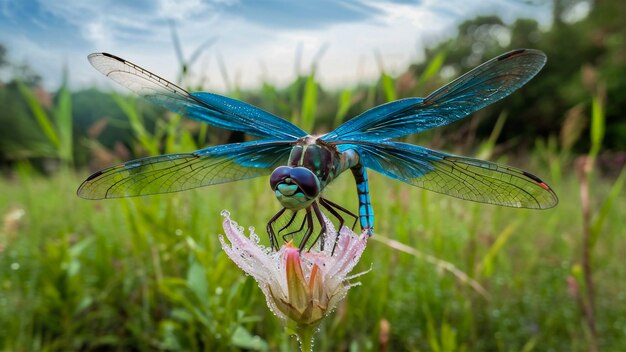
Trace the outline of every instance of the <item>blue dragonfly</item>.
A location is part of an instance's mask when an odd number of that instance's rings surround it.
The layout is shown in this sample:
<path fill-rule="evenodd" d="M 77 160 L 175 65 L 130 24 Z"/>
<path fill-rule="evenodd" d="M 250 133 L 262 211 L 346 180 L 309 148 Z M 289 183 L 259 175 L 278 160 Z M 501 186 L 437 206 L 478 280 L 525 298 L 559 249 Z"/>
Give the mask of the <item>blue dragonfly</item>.
<path fill-rule="evenodd" d="M 554 207 L 559 200 L 553 190 L 537 176 L 517 168 L 482 160 L 452 155 L 415 145 L 399 142 L 394 139 L 458 121 L 472 113 L 511 94 L 537 74 L 546 62 L 546 56 L 540 50 L 518 49 L 501 55 L 479 66 L 424 98 L 407 98 L 377 106 L 349 120 L 331 132 L 314 137 L 288 121 L 241 101 L 206 92 L 190 93 L 170 82 L 126 60 L 107 53 L 93 53 L 87 58 L 97 70 L 151 102 L 179 114 L 228 130 L 243 132 L 258 138 L 251 141 L 213 146 L 190 153 L 159 155 L 126 162 L 95 172 L 80 185 L 77 194 L 86 199 L 99 199 L 138 196 L 181 191 L 199 187 L 270 175 L 270 187 L 283 208 L 266 224 L 272 248 L 278 248 L 276 221 L 283 216 L 287 224 L 277 231 L 279 235 L 291 225 L 300 210 L 305 213 L 299 229 L 289 234 L 305 231 L 299 246 L 303 250 L 311 239 L 316 218 L 321 230 L 310 246 L 327 233 L 322 208 L 334 216 L 341 226 L 345 223 L 342 214 L 352 216 L 371 236 L 374 228 L 374 214 L 369 195 L 367 168 L 371 169 L 391 178 L 419 187 L 466 200 L 512 207 L 542 209 Z M 358 195 L 358 215 L 324 197 L 322 192 L 338 175 L 349 169 L 354 177 Z"/>

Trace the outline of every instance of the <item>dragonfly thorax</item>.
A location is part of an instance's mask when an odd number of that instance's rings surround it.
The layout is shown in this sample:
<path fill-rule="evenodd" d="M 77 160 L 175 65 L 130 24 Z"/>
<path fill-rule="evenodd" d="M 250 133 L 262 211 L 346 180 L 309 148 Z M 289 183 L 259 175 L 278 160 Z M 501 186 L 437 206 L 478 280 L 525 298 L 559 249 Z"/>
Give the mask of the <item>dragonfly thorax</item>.
<path fill-rule="evenodd" d="M 309 170 L 316 175 L 320 182 L 322 188 L 330 182 L 336 175 L 338 165 L 340 157 L 336 147 L 327 144 L 318 138 L 310 136 L 307 136 L 297 141 L 299 142 L 292 148 L 288 161 L 288 165 L 294 167 L 303 167 Z"/>

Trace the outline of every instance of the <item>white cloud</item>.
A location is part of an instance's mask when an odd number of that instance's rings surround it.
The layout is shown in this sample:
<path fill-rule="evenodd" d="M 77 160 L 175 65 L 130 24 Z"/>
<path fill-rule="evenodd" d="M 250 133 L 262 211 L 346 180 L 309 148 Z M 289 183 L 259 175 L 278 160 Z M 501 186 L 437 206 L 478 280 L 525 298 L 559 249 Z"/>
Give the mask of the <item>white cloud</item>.
<path fill-rule="evenodd" d="M 85 38 L 91 42 L 96 46 L 104 46 L 108 45 L 112 42 L 112 38 L 109 31 L 107 31 L 106 25 L 100 20 L 94 20 L 86 24 L 84 31 Z"/>
<path fill-rule="evenodd" d="M 334 86 L 352 84 L 358 81 L 375 79 L 381 70 L 373 52 L 379 52 L 385 70 L 398 74 L 411 62 L 422 57 L 421 46 L 443 39 L 454 32 L 458 20 L 482 13 L 497 13 L 511 21 L 518 15 L 545 16 L 531 12 L 538 9 L 512 1 L 487 0 L 479 3 L 455 1 L 424 0 L 418 5 L 370 0 L 364 0 L 358 10 L 369 9 L 366 20 L 358 20 L 327 22 L 318 28 L 303 26 L 299 28 L 271 26 L 271 22 L 247 18 L 235 11 L 239 8 L 236 0 L 188 0 L 184 1 L 162 0 L 142 4 L 113 0 L 86 2 L 69 0 L 39 1 L 40 10 L 70 25 L 72 31 L 67 33 L 67 37 L 53 43 L 32 35 L 13 35 L 1 41 L 13 43 L 10 49 L 23 57 L 29 56 L 35 60 L 45 58 L 45 62 L 32 63 L 35 69 L 45 74 L 49 86 L 60 81 L 60 74 L 64 61 L 72 63 L 70 70 L 72 82 L 79 85 L 108 81 L 88 66 L 85 56 L 92 51 L 108 51 L 132 61 L 168 79 L 175 80 L 178 75 L 178 65 L 170 35 L 169 20 L 174 20 L 184 53 L 189 54 L 209 38 L 218 38 L 192 69 L 193 75 L 199 77 L 209 77 L 207 90 L 221 90 L 225 87 L 216 58 L 218 52 L 225 63 L 231 78 L 238 77 L 238 82 L 245 87 L 255 87 L 264 77 L 276 84 L 286 84 L 293 80 L 297 46 L 302 46 L 302 69 L 308 70 L 315 55 L 322 46 L 329 45 L 319 64 L 317 77 L 325 84 Z M 2 13 L 12 13 L 14 9 L 3 6 Z"/>
<path fill-rule="evenodd" d="M 208 4 L 199 0 L 160 0 L 158 3 L 158 14 L 160 17 L 178 20 L 183 20 L 194 15 L 194 14 L 207 12 Z"/>

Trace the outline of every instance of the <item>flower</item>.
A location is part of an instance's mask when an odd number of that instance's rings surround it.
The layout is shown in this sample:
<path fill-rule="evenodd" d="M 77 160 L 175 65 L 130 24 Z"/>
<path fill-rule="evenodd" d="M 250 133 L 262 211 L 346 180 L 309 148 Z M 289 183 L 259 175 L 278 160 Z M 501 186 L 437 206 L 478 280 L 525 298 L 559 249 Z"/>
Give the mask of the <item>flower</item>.
<path fill-rule="evenodd" d="M 277 251 L 259 245 L 259 238 L 250 227 L 250 237 L 245 236 L 243 229 L 234 222 L 227 211 L 223 211 L 223 227 L 229 243 L 220 235 L 220 241 L 223 249 L 231 259 L 244 271 L 255 279 L 266 297 L 267 303 L 272 312 L 297 330 L 305 329 L 313 331 L 325 316 L 334 309 L 346 295 L 349 289 L 360 283 L 352 283 L 348 281 L 363 274 L 348 276 L 358 262 L 366 246 L 368 235 L 364 232 L 359 236 L 344 226 L 340 231 L 337 246 L 332 254 L 336 232 L 331 222 L 325 219 L 328 230 L 324 240 L 324 250 L 301 251 L 288 242 Z"/>

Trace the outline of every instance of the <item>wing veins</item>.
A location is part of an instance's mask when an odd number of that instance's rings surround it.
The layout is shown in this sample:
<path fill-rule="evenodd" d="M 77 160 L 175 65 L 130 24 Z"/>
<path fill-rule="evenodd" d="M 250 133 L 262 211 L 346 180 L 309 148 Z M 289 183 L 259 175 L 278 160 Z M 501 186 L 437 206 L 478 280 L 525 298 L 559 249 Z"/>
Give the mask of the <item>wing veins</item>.
<path fill-rule="evenodd" d="M 456 102 L 462 97 L 472 97 L 477 95 L 470 94 L 477 86 L 497 80 L 502 77 L 507 77 L 511 76 L 518 77 L 522 77 L 521 75 L 510 73 L 502 76 L 496 76 L 484 81 L 478 81 L 474 84 L 466 86 L 458 92 L 455 92 L 453 99 L 446 100 L 441 102 L 438 101 L 428 100 L 428 97 L 416 107 L 412 106 L 398 112 L 398 114 L 402 114 L 411 110 L 416 110 L 415 115 L 417 111 L 426 108 L 434 108 L 454 102 Z M 397 125 L 401 125 L 414 118 L 413 114 L 409 115 L 405 115 L 398 118 L 391 118 L 381 123 L 373 128 L 367 129 L 367 132 L 374 131 L 378 129 L 393 127 Z M 500 87 L 496 87 L 492 93 L 485 97 L 489 98 L 498 93 L 501 89 Z"/>
<path fill-rule="evenodd" d="M 131 90 L 151 102 L 181 115 L 215 126 L 229 130 L 240 131 L 266 139 L 294 140 L 307 135 L 301 129 L 289 122 L 250 104 L 214 94 L 200 92 L 190 93 L 179 86 L 131 62 L 108 53 L 96 53 L 88 55 L 89 60 L 96 69 L 117 83 Z"/>
<path fill-rule="evenodd" d="M 527 194 L 528 198 L 533 200 L 539 207 L 540 204 L 536 197 L 522 187 L 519 186 L 511 181 L 501 179 L 494 176 L 481 174 L 480 173 L 469 170 L 469 167 L 476 166 L 471 164 L 453 161 L 446 158 L 443 160 L 452 165 L 451 168 L 457 170 L 472 179 L 480 183 L 486 187 L 498 185 L 498 189 L 503 188 L 498 184 L 504 183 L 515 188 L 516 190 Z M 509 168 L 504 168 L 507 172 L 501 172 L 501 168 L 491 163 L 487 165 L 493 165 L 497 168 L 483 168 L 488 170 L 498 172 L 498 175 L 507 175 L 512 178 L 514 177 L 519 180 L 526 182 L 527 180 L 524 178 L 509 172 L 515 171 Z M 484 195 L 484 192 L 482 192 L 471 183 L 466 181 L 465 179 L 461 179 L 463 184 L 467 186 L 470 185 L 474 188 L 477 194 Z M 505 195 L 507 194 L 498 193 L 498 195 Z M 492 182 L 484 182 L 489 180 Z M 462 167 L 463 165 L 467 167 Z"/>
<path fill-rule="evenodd" d="M 251 178 L 270 173 L 272 169 L 286 159 L 288 153 L 292 146 L 291 142 L 277 140 L 275 141 L 258 141 L 212 147 L 187 154 L 174 154 L 144 158 L 120 164 L 97 172 L 88 177 L 79 188 L 78 195 L 84 198 L 96 199 L 124 197 L 173 192 L 215 184 Z"/>
<path fill-rule="evenodd" d="M 520 49 L 503 54 L 484 63 L 435 91 L 423 99 L 413 98 L 409 101 L 403 99 L 371 109 L 350 120 L 322 137 L 324 141 L 332 143 L 345 143 L 366 141 L 381 142 L 406 135 L 413 134 L 458 121 L 490 104 L 505 98 L 525 84 L 536 75 L 545 63 L 545 54 L 539 51 L 530 49 Z"/>
<path fill-rule="evenodd" d="M 140 183 L 134 177 L 141 177 L 140 181 L 144 181 L 154 173 L 163 172 L 163 175 L 158 175 L 155 179 L 151 181 L 146 183 L 140 190 L 142 190 L 151 183 L 163 176 L 172 176 L 174 172 L 186 167 L 189 167 L 194 164 L 191 162 L 197 162 L 201 160 L 193 154 L 189 154 L 190 157 L 194 156 L 194 158 L 183 162 L 160 169 L 156 169 L 152 168 L 133 175 L 133 177 L 126 177 L 116 182 L 107 189 L 107 196 L 112 189 L 114 191 L 119 189 L 127 183 L 130 182 L 135 184 Z M 129 169 L 123 171 L 129 172 Z"/>
<path fill-rule="evenodd" d="M 361 154 L 361 159 L 364 166 L 371 168 L 385 175 L 418 187 L 463 199 L 486 203 L 515 207 L 538 208 L 547 208 L 552 207 L 558 203 L 558 199 L 551 188 L 535 176 L 519 169 L 491 162 L 455 156 L 408 144 L 395 142 L 384 142 L 380 143 L 364 141 L 358 142 L 341 143 L 340 150 L 354 149 Z"/>

